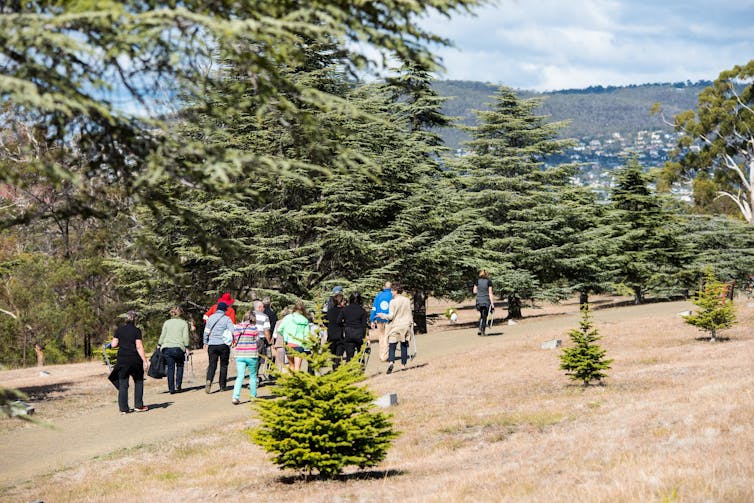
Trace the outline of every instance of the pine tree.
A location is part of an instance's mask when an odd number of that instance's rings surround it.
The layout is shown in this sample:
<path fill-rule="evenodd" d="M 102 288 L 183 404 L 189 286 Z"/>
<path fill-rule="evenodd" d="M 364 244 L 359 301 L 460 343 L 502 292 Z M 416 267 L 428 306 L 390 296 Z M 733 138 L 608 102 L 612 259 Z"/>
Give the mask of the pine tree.
<path fill-rule="evenodd" d="M 593 323 L 588 304 L 582 304 L 581 311 L 580 329 L 571 329 L 569 336 L 575 347 L 570 348 L 564 348 L 560 356 L 561 362 L 560 368 L 573 380 L 582 381 L 585 386 L 590 384 L 592 380 L 600 381 L 607 375 L 603 372 L 609 369 L 613 360 L 605 358 L 607 352 L 596 343 L 601 339 Z"/>
<path fill-rule="evenodd" d="M 574 234 L 556 232 L 562 208 L 561 199 L 576 168 L 571 165 L 547 166 L 543 163 L 547 156 L 561 152 L 570 142 L 556 138 L 563 123 L 547 123 L 544 117 L 533 114 L 539 100 L 519 98 L 512 89 L 501 86 L 489 110 L 477 112 L 480 124 L 470 129 L 473 139 L 466 144 L 471 153 L 455 165 L 467 204 L 463 215 L 467 220 L 461 227 L 467 235 L 473 236 L 465 262 L 474 266 L 465 270 L 469 284 L 479 268 L 490 270 L 498 293 L 506 292 L 508 300 L 508 318 L 521 318 L 521 298 L 538 298 L 556 299 L 567 294 L 558 283 L 563 277 L 563 271 L 556 266 L 559 255 L 558 248 L 574 238 Z"/>
<path fill-rule="evenodd" d="M 608 216 L 612 229 L 611 238 L 614 242 L 614 253 L 609 259 L 613 281 L 617 284 L 624 285 L 632 290 L 635 304 L 642 303 L 647 292 L 653 289 L 664 294 L 683 291 L 683 271 L 692 259 L 689 249 L 680 237 L 680 227 L 674 214 L 665 209 L 663 200 L 651 189 L 649 179 L 636 159 L 630 159 L 625 166 L 616 172 L 616 183 L 611 192 L 610 212 Z"/>
<path fill-rule="evenodd" d="M 312 353 L 307 359 L 310 372 L 292 372 L 280 374 L 271 393 L 281 398 L 274 400 L 262 400 L 254 403 L 261 421 L 259 426 L 247 431 L 252 441 L 273 455 L 273 462 L 282 469 L 291 468 L 309 475 L 317 472 L 326 479 L 338 475 L 348 466 L 364 468 L 376 465 L 384 459 L 391 442 L 398 435 L 393 429 L 388 415 L 373 411 L 375 397 L 366 387 L 357 385 L 365 379 L 357 357 L 325 374 L 323 370 L 331 366 L 333 355 L 317 341 L 313 341 Z"/>
<path fill-rule="evenodd" d="M 725 284 L 717 280 L 711 267 L 707 267 L 704 284 L 691 301 L 700 309 L 697 313 L 685 317 L 685 322 L 710 333 L 710 341 L 716 341 L 717 331 L 732 327 L 736 320 L 735 304 L 726 297 L 727 290 Z"/>

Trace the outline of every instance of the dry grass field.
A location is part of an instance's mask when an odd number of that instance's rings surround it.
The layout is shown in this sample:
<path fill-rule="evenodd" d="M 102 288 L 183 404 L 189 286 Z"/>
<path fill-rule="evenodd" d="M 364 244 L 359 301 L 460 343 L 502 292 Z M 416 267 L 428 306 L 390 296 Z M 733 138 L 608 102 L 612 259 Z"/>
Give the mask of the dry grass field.
<path fill-rule="evenodd" d="M 367 383 L 376 394 L 397 393 L 401 404 L 391 409 L 399 436 L 381 466 L 366 472 L 351 471 L 337 480 L 305 480 L 295 474 L 278 470 L 258 447 L 248 442 L 242 430 L 256 423 L 254 414 L 235 415 L 193 431 L 176 431 L 165 423 L 162 442 L 132 445 L 51 473 L 29 474 L 29 480 L 4 487 L 0 501 L 262 501 L 541 502 L 753 502 L 754 493 L 754 308 L 739 300 L 739 324 L 722 334 L 730 339 L 714 343 L 700 339 L 702 334 L 675 315 L 690 304 L 668 303 L 595 310 L 594 316 L 613 366 L 604 385 L 584 388 L 569 381 L 559 369 L 559 350 L 540 350 L 540 342 L 555 338 L 566 339 L 566 332 L 577 324 L 577 306 L 572 303 L 524 313 L 529 316 L 517 325 L 493 329 L 493 336 L 478 338 L 473 328 L 449 327 L 443 319 L 419 340 L 420 355 L 414 368 L 388 375 L 373 372 Z M 113 436 L 122 428 L 139 428 L 141 417 L 113 417 Z M 60 404 L 94 404 L 97 395 L 59 399 Z M 465 308 L 460 321 L 473 321 L 474 311 Z M 14 427 L 5 422 L 5 438 L 12 438 Z M 65 412 L 49 410 L 50 418 L 63 418 Z M 432 309 L 440 313 L 446 305 L 434 302 Z M 370 362 L 370 368 L 380 370 L 378 362 Z"/>

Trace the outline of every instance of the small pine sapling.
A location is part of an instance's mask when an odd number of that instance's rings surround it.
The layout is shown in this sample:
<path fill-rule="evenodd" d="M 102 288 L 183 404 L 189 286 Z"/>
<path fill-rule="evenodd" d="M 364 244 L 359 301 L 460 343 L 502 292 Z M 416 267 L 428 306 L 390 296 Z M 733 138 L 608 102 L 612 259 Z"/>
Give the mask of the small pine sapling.
<path fill-rule="evenodd" d="M 711 268 L 707 267 L 705 274 L 704 285 L 692 299 L 692 303 L 699 308 L 698 312 L 685 317 L 685 322 L 710 333 L 710 340 L 715 342 L 717 331 L 732 327 L 736 320 L 736 313 L 734 303 L 727 297 L 727 285 L 717 280 Z"/>
<path fill-rule="evenodd" d="M 568 334 L 575 347 L 564 348 L 560 356 L 561 362 L 560 368 L 573 380 L 582 381 L 585 386 L 589 385 L 592 381 L 599 381 L 607 375 L 603 372 L 608 369 L 613 360 L 604 358 L 607 352 L 596 343 L 601 338 L 593 324 L 588 304 L 582 304 L 581 311 L 580 329 L 571 329 Z"/>
<path fill-rule="evenodd" d="M 254 405 L 259 414 L 260 422 L 258 427 L 247 430 L 251 440 L 273 455 L 273 462 L 283 469 L 288 468 L 300 471 L 308 476 L 316 472 L 323 478 L 331 478 L 339 474 L 348 466 L 363 468 L 374 466 L 383 460 L 392 441 L 398 434 L 393 430 L 389 415 L 374 410 L 375 396 L 364 386 L 357 385 L 366 378 L 357 358 L 341 365 L 334 371 L 328 372 L 333 356 L 318 338 L 311 337 L 311 353 L 306 356 L 309 372 L 295 371 L 280 374 L 271 392 L 278 399 L 257 401 Z"/>

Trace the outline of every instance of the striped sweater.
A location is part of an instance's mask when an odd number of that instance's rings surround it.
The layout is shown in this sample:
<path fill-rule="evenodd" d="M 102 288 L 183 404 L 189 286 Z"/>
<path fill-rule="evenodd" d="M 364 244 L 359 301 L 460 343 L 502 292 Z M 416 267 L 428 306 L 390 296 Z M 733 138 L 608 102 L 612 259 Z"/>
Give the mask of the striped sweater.
<path fill-rule="evenodd" d="M 258 330 L 256 326 L 247 322 L 242 322 L 234 327 L 233 343 L 235 347 L 235 354 L 236 358 L 258 358 L 258 352 L 257 341 L 259 334 Z"/>

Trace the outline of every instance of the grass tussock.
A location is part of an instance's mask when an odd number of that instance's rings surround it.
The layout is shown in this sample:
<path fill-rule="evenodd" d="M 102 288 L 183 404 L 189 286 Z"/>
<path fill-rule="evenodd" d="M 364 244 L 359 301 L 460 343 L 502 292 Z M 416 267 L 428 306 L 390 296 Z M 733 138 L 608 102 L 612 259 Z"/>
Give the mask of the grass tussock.
<path fill-rule="evenodd" d="M 754 502 L 754 445 L 752 356 L 754 309 L 740 304 L 738 325 L 725 333 L 729 341 L 713 343 L 696 341 L 697 331 L 675 315 L 678 305 L 596 310 L 595 320 L 608 356 L 615 360 L 604 386 L 573 386 L 559 368 L 558 352 L 539 349 L 540 341 L 564 337 L 576 318 L 556 314 L 554 322 L 537 324 L 536 334 L 525 330 L 526 321 L 467 351 L 459 341 L 457 350 L 431 360 L 428 365 L 387 376 L 382 374 L 367 381 L 376 394 L 398 392 L 400 405 L 392 409 L 396 429 L 401 432 L 382 465 L 368 472 L 350 471 L 335 480 L 306 479 L 277 469 L 242 433 L 255 419 L 217 424 L 210 434 L 200 431 L 185 433 L 159 446 L 143 446 L 36 479 L 33 484 L 6 488 L 1 501 L 122 501 L 125 493 L 131 501 L 153 500 L 172 501 L 240 500 L 285 501 L 519 502 L 709 501 Z M 432 334 L 421 341 L 431 345 Z"/>

